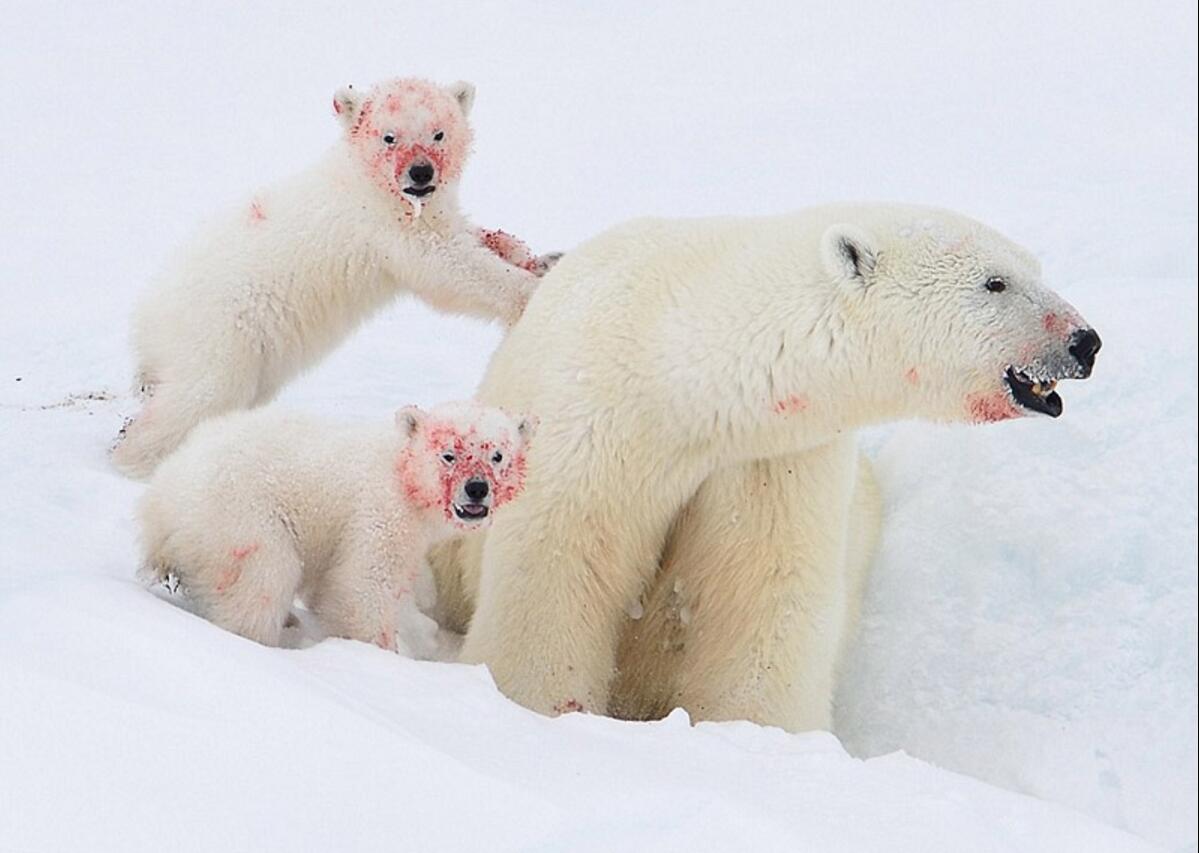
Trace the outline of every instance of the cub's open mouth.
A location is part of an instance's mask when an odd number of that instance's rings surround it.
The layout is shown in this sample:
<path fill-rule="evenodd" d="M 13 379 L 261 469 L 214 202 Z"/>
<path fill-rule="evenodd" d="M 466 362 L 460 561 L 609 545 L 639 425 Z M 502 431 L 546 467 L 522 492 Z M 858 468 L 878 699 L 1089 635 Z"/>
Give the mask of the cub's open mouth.
<path fill-rule="evenodd" d="M 1006 371 L 1005 378 L 1015 402 L 1026 409 L 1056 418 L 1061 415 L 1063 407 L 1062 400 L 1055 390 L 1057 380 L 1034 380 L 1026 374 L 1009 366 Z"/>
<path fill-rule="evenodd" d="M 419 188 L 413 187 L 408 187 L 401 190 L 406 194 L 420 198 L 424 197 L 434 192 L 436 188 L 435 186 L 427 186 Z"/>
<path fill-rule="evenodd" d="M 471 521 L 484 519 L 488 516 L 489 512 L 488 506 L 481 504 L 473 503 L 461 504 L 453 504 L 453 510 L 459 519 Z"/>

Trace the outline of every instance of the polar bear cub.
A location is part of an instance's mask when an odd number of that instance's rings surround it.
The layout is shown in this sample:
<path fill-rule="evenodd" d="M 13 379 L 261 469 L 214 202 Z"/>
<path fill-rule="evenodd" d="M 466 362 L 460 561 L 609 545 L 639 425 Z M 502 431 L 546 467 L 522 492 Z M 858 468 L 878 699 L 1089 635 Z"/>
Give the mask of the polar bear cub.
<path fill-rule="evenodd" d="M 410 594 L 430 544 L 452 534 L 485 528 L 493 512 L 522 490 L 531 421 L 471 403 L 453 403 L 426 411 L 410 406 L 398 410 L 394 426 L 341 426 L 269 409 L 230 414 L 201 424 L 157 470 L 139 506 L 147 580 L 176 576 L 201 614 L 223 628 L 268 645 L 277 645 L 295 597 L 302 599 L 329 635 L 361 640 L 394 650 L 397 607 Z"/>
<path fill-rule="evenodd" d="M 458 211 L 458 182 L 473 139 L 467 117 L 475 94 L 472 85 L 461 82 L 445 88 L 423 80 L 399 78 L 362 93 L 346 87 L 332 101 L 345 134 L 319 162 L 290 180 L 262 191 L 207 228 L 179 254 L 136 306 L 133 331 L 138 366 L 136 384 L 145 401 L 141 413 L 123 429 L 113 450 L 113 463 L 129 477 L 144 478 L 204 418 L 268 402 L 288 380 L 323 357 L 362 321 L 402 291 L 414 293 L 441 310 L 514 323 L 553 256 L 535 257 L 522 242 L 500 232 L 476 228 Z"/>

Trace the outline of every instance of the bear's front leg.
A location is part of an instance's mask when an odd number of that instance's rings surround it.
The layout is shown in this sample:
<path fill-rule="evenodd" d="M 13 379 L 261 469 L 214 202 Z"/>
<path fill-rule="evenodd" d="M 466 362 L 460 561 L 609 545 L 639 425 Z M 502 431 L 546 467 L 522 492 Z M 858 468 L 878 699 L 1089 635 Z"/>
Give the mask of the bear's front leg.
<path fill-rule="evenodd" d="M 345 541 L 321 577 L 315 582 L 306 602 L 327 634 L 374 644 L 389 651 L 397 650 L 396 635 L 399 598 L 411 594 L 415 568 L 414 555 L 400 552 L 386 544 L 393 539 L 379 526 L 351 524 Z"/>
<path fill-rule="evenodd" d="M 439 310 L 491 319 L 499 319 L 510 327 L 519 319 L 539 280 L 533 273 L 507 262 L 481 244 L 473 233 L 459 233 L 446 238 L 431 233 L 408 236 L 406 243 L 384 252 L 384 258 L 394 276 L 413 292 Z"/>
<path fill-rule="evenodd" d="M 513 235 L 498 229 L 476 228 L 475 233 L 480 243 L 508 263 L 541 277 L 553 267 L 562 256 L 559 252 L 536 255 L 526 243 Z"/>
<path fill-rule="evenodd" d="M 602 468 L 583 459 L 593 452 L 571 441 L 558 446 L 540 431 L 529 460 L 530 479 L 523 495 L 498 514 L 484 544 L 478 601 L 460 657 L 463 662 L 487 664 L 499 688 L 513 700 L 546 715 L 571 711 L 605 712 L 619 634 L 626 610 L 655 571 L 668 526 L 691 489 L 681 488 L 662 472 L 646 472 L 643 488 L 615 490 L 611 479 L 590 474 Z"/>
<path fill-rule="evenodd" d="M 629 622 L 621 644 L 618 677 L 610 710 L 618 716 L 642 719 L 661 717 L 675 707 L 684 707 L 695 720 L 745 719 L 794 731 L 830 728 L 833 691 L 841 651 L 855 612 L 861 573 L 873 547 L 878 508 L 872 485 L 859 474 L 858 454 L 851 439 L 844 439 L 797 455 L 739 465 L 716 472 L 700 487 L 673 531 L 663 557 L 662 571 L 645 602 L 643 616 Z"/>

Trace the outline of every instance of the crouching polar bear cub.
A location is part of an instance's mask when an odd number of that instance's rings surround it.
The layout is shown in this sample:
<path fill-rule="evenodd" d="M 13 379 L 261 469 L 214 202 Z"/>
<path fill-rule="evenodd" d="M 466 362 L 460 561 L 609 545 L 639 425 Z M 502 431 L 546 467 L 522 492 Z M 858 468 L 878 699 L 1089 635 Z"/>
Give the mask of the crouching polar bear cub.
<path fill-rule="evenodd" d="M 266 645 L 277 645 L 292 603 L 298 594 L 329 634 L 395 648 L 397 602 L 410 594 L 429 545 L 450 533 L 486 527 L 493 513 L 523 487 L 526 444 L 531 434 L 530 422 L 472 404 L 445 404 L 427 412 L 409 406 L 397 411 L 395 427 L 338 426 L 271 410 L 235 413 L 202 423 L 157 470 L 139 507 L 147 580 L 176 575 L 200 613 L 220 626 Z"/>
<path fill-rule="evenodd" d="M 980 223 L 940 210 L 894 206 L 838 206 L 771 218 L 632 222 L 571 251 L 543 282 L 521 320 L 496 352 L 480 389 L 481 402 L 535 412 L 540 422 L 525 491 L 490 530 L 433 551 L 443 624 L 467 630 L 462 659 L 487 664 L 502 691 L 539 712 L 582 710 L 650 719 L 681 705 L 696 719 L 748 719 L 793 730 L 828 727 L 837 658 L 852 622 L 879 519 L 878 497 L 851 435 L 859 426 L 903 418 L 979 423 L 1062 411 L 1054 380 L 1089 376 L 1100 341 L 1075 310 L 1043 286 L 1037 262 L 1019 247 Z"/>
<path fill-rule="evenodd" d="M 201 232 L 139 301 L 134 318 L 138 386 L 146 399 L 141 413 L 123 429 L 112 455 L 115 466 L 130 477 L 147 477 L 195 424 L 210 416 L 267 403 L 288 380 L 320 359 L 367 317 L 402 291 L 414 293 L 439 309 L 514 323 L 552 257 L 536 258 L 520 241 L 502 232 L 474 228 L 458 210 L 457 187 L 473 136 L 467 120 L 475 88 L 466 82 L 444 88 L 422 80 L 399 78 L 362 93 L 347 87 L 332 102 L 345 133 L 322 160 L 290 180 L 263 191 Z"/>

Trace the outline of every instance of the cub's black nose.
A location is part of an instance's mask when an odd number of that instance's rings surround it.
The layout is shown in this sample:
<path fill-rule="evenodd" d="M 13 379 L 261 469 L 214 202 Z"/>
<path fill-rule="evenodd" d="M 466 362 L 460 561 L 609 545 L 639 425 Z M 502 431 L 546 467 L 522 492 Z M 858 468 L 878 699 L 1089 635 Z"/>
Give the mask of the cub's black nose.
<path fill-rule="evenodd" d="M 432 180 L 434 176 L 434 168 L 428 164 L 414 164 L 408 171 L 408 175 L 410 179 L 415 186 L 423 186 L 429 184 Z"/>
<path fill-rule="evenodd" d="M 1088 377 L 1092 371 L 1097 353 L 1100 349 L 1102 344 L 1101 340 L 1094 330 L 1089 328 L 1077 331 L 1072 335 L 1069 350 L 1083 368 L 1083 378 Z"/>
<path fill-rule="evenodd" d="M 467 481 L 464 488 L 467 497 L 476 502 L 481 501 L 486 498 L 489 492 L 489 483 L 485 480 L 473 479 Z"/>

